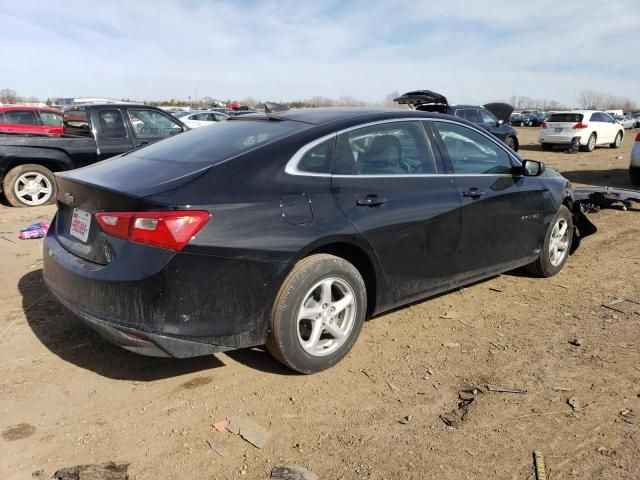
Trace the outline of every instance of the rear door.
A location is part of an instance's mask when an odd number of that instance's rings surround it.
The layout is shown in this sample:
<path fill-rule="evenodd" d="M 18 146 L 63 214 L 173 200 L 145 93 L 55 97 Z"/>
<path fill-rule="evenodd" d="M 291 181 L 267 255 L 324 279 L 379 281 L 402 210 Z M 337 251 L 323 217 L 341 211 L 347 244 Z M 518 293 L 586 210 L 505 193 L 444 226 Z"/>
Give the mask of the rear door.
<path fill-rule="evenodd" d="M 460 248 L 458 252 L 460 268 L 468 279 L 484 277 L 488 272 L 503 270 L 510 265 L 522 263 L 523 259 L 534 257 L 539 253 L 544 233 L 544 206 L 548 191 L 537 177 L 516 176 L 512 174 L 514 162 L 508 150 L 492 137 L 465 125 L 444 120 L 431 121 L 441 150 L 448 160 L 462 207 Z"/>
<path fill-rule="evenodd" d="M 34 110 L 30 109 L 21 110 L 15 109 L 4 112 L 4 123 L 0 125 L 0 132 L 4 133 L 25 134 L 42 134 L 46 133 L 42 126 L 39 118 Z"/>
<path fill-rule="evenodd" d="M 436 158 L 420 121 L 388 121 L 349 130 L 338 135 L 332 170 L 332 192 L 339 207 L 374 250 L 385 276 L 391 296 L 396 302 L 422 293 L 442 289 L 456 272 L 455 253 L 458 245 L 460 229 L 460 201 L 450 178 L 439 173 L 442 169 L 437 166 Z"/>
<path fill-rule="evenodd" d="M 134 142 L 126 126 L 122 109 L 115 107 L 105 107 L 92 110 L 92 125 L 94 126 L 97 149 L 97 160 L 103 160 L 126 152 L 134 149 Z"/>

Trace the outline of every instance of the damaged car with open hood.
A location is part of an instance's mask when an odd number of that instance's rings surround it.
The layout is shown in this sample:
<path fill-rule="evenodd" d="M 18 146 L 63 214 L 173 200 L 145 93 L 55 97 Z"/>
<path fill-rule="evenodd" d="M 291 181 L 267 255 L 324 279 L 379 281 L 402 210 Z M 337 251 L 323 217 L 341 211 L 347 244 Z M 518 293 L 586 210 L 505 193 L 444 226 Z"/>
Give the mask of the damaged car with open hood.
<path fill-rule="evenodd" d="M 415 110 L 433 112 L 444 113 L 465 119 L 483 128 L 501 140 L 514 151 L 518 151 L 519 143 L 516 130 L 508 123 L 514 108 L 509 104 L 498 102 L 481 105 L 450 105 L 445 96 L 429 90 L 416 90 L 404 94 L 394 99 L 395 103 L 408 105 Z"/>

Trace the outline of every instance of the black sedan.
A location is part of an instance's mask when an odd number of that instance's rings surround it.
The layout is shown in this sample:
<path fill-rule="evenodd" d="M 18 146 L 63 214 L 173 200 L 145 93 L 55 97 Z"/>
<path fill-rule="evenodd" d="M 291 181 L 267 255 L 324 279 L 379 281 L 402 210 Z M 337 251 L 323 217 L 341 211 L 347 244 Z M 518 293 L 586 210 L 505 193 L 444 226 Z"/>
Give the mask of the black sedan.
<path fill-rule="evenodd" d="M 58 211 L 44 243 L 44 279 L 52 294 L 107 339 L 127 349 L 146 355 L 185 357 L 265 344 L 273 355 L 294 370 L 310 374 L 336 364 L 351 350 L 367 317 L 521 266 L 545 278 L 560 272 L 568 257 L 574 235 L 571 189 L 567 180 L 538 162 L 525 160 L 480 127 L 457 117 L 436 113 L 374 109 L 308 109 L 234 117 L 213 127 L 204 127 L 84 168 L 58 174 Z"/>

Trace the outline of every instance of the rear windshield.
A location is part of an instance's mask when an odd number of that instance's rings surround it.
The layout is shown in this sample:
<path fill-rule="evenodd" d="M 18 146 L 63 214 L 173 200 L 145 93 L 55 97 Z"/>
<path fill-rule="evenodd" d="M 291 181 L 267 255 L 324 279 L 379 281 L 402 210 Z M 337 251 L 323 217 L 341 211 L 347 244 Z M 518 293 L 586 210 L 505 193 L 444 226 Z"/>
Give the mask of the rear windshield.
<path fill-rule="evenodd" d="M 174 136 L 128 154 L 129 161 L 138 158 L 168 163 L 195 163 L 205 165 L 215 165 L 229 158 L 267 144 L 291 134 L 311 126 L 304 123 L 292 121 L 247 120 L 233 120 L 206 127 L 199 128 L 188 132 Z"/>
<path fill-rule="evenodd" d="M 583 121 L 583 115 L 576 113 L 555 113 L 551 114 L 547 121 L 550 122 L 558 122 L 575 123 Z"/>

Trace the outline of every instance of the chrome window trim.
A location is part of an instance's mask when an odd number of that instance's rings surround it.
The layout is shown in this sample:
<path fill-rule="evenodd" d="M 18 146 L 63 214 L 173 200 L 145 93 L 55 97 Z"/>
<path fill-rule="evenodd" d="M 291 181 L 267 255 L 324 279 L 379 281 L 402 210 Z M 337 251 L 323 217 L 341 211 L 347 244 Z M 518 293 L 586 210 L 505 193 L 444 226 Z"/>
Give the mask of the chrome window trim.
<path fill-rule="evenodd" d="M 297 176 L 322 177 L 351 178 L 409 178 L 432 177 L 459 177 L 477 176 L 512 177 L 515 175 L 507 174 L 450 174 L 444 173 L 424 174 L 407 174 L 391 175 L 387 174 L 373 175 L 372 174 L 362 175 L 357 174 L 353 175 L 307 172 L 298 169 L 298 164 L 304 155 L 310 150 L 322 143 L 341 134 L 367 127 L 384 124 L 412 121 L 437 121 L 450 123 L 463 126 L 482 135 L 502 149 L 517 166 L 522 166 L 521 162 L 509 152 L 505 145 L 501 145 L 501 141 L 479 128 L 448 119 L 442 118 L 408 117 L 375 121 L 346 128 L 321 137 L 310 142 L 301 147 L 290 159 L 285 166 L 285 173 Z"/>

